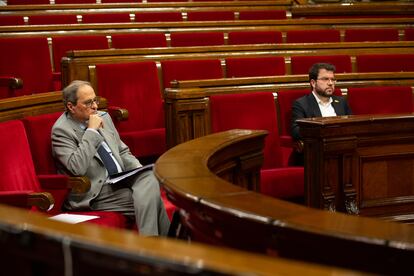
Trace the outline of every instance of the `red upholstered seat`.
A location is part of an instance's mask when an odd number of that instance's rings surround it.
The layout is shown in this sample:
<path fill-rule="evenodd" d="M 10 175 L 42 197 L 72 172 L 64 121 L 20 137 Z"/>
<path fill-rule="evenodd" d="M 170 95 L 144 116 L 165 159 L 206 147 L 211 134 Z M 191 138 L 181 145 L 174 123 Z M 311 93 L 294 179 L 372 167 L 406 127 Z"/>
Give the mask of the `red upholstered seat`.
<path fill-rule="evenodd" d="M 10 78 L 21 78 L 23 81 L 23 88 L 17 90 L 9 89 L 5 87 L 0 87 L 0 98 L 2 98 L 46 92 L 58 90 L 59 83 L 54 83 L 47 39 L 46 37 L 15 37 L 11 38 L 0 38 L 0 80 L 6 80 Z"/>
<path fill-rule="evenodd" d="M 231 20 L 235 20 L 235 16 L 233 11 L 195 11 L 191 12 L 191 11 L 187 13 L 187 20 L 190 21 L 214 21 Z"/>
<path fill-rule="evenodd" d="M 259 92 L 255 93 L 219 95 L 210 96 L 211 128 L 213 132 L 217 132 L 235 128 L 267 130 L 269 133 L 265 140 L 264 157 L 264 161 L 261 172 L 261 192 L 271 196 L 283 198 L 289 198 L 302 197 L 304 193 L 304 174 L 303 167 L 286 167 L 283 163 L 283 152 L 280 143 L 278 130 L 277 115 L 273 94 L 269 92 Z"/>
<path fill-rule="evenodd" d="M 279 31 L 234 31 L 228 33 L 228 44 L 269 44 L 282 43 L 282 33 Z"/>
<path fill-rule="evenodd" d="M 397 41 L 399 40 L 399 36 L 398 29 L 386 28 L 377 28 L 363 29 L 357 28 L 359 29 L 349 29 L 345 30 L 345 36 L 344 41 L 349 42 L 354 42 L 375 41 Z"/>
<path fill-rule="evenodd" d="M 387 87 L 370 87 L 352 88 L 348 88 L 348 102 L 353 114 L 387 114 L 410 113 L 414 111 L 413 100 L 413 92 L 411 87 L 407 86 L 389 86 Z"/>
<path fill-rule="evenodd" d="M 357 72 L 400 72 L 405 71 L 410 72 L 414 71 L 414 54 L 376 54 L 374 55 L 360 55 L 356 56 Z"/>
<path fill-rule="evenodd" d="M 46 4 L 50 4 L 50 0 L 7 0 L 7 5 L 29 5 Z"/>
<path fill-rule="evenodd" d="M 161 63 L 163 79 L 163 84 L 164 88 L 170 87 L 171 81 L 176 80 L 189 80 L 210 79 L 223 78 L 223 73 L 220 60 L 216 59 L 209 60 L 170 60 L 162 61 Z"/>
<path fill-rule="evenodd" d="M 60 72 L 61 66 L 60 67 L 62 57 L 66 57 L 66 52 L 72 50 L 86 50 L 105 49 L 109 48 L 107 39 L 105 35 L 82 35 L 80 36 L 57 36 L 52 38 L 53 59 L 56 72 Z"/>
<path fill-rule="evenodd" d="M 336 69 L 336 73 L 352 73 L 352 65 L 350 56 L 346 55 L 331 55 L 327 56 L 291 56 L 291 74 L 308 74 L 310 67 L 315 63 L 326 62 L 335 65 Z"/>
<path fill-rule="evenodd" d="M 240 11 L 239 14 L 239 19 L 242 20 L 270 20 L 281 19 L 285 19 L 287 18 L 285 10 L 260 10 L 256 11 Z"/>
<path fill-rule="evenodd" d="M 56 214 L 60 213 L 63 202 L 68 192 L 67 183 L 68 178 L 63 175 L 47 175 L 37 176 L 35 170 L 33 163 L 29 145 L 23 123 L 17 120 L 5 122 L 0 123 L 0 131 L 2 134 L 0 137 L 0 165 L 0 202 L 11 204 L 20 204 L 26 196 L 34 192 L 48 192 L 52 194 L 55 200 L 55 204 L 52 210 L 48 214 Z M 78 214 L 91 215 L 97 215 L 101 217 L 90 222 L 113 227 L 124 227 L 126 220 L 123 215 L 111 212 L 82 212 Z M 46 136 L 48 133 L 37 133 L 35 134 Z"/>
<path fill-rule="evenodd" d="M 75 24 L 77 23 L 77 19 L 76 14 L 55 14 L 53 15 L 30 15 L 29 18 L 28 23 L 31 25 L 35 25 L 54 24 Z"/>
<path fill-rule="evenodd" d="M 266 76 L 285 75 L 285 62 L 283 57 L 269 56 L 267 57 L 262 57 L 230 58 L 226 58 L 226 77 L 243 77 Z"/>
<path fill-rule="evenodd" d="M 140 158 L 152 156 L 158 156 L 165 152 L 166 148 L 166 143 L 164 119 L 163 103 L 157 71 L 155 62 L 152 61 L 148 62 L 143 62 L 112 64 L 100 64 L 96 65 L 97 84 L 97 94 L 107 99 L 110 107 L 120 107 L 129 110 L 129 116 L 127 120 L 114 122 L 119 132 L 122 139 L 130 148 L 132 153 L 136 156 Z"/>
<path fill-rule="evenodd" d="M 126 34 L 114 34 L 111 36 L 112 42 L 112 48 L 136 48 L 159 47 L 167 47 L 166 37 L 164 33 L 128 33 Z"/>
<path fill-rule="evenodd" d="M 414 28 L 408 28 L 404 30 L 405 38 L 405 40 L 410 41 L 414 40 Z"/>
<path fill-rule="evenodd" d="M 341 42 L 340 35 L 340 31 L 335 29 L 322 29 L 318 30 L 290 30 L 286 31 L 286 43 L 313 43 L 334 42 Z"/>
<path fill-rule="evenodd" d="M 141 12 L 135 14 L 135 22 L 174 22 L 178 21 L 178 22 L 183 20 L 181 13 L 182 12 Z"/>
<path fill-rule="evenodd" d="M 170 38 L 171 36 L 171 46 L 175 47 L 180 46 L 197 46 L 220 45 L 224 45 L 224 34 L 221 32 L 193 32 L 189 33 L 171 33 Z"/>
<path fill-rule="evenodd" d="M 120 23 L 131 22 L 129 13 L 125 12 L 121 13 L 86 13 L 82 15 L 82 23 Z"/>
<path fill-rule="evenodd" d="M 55 4 L 91 4 L 96 3 L 96 0 L 55 0 Z"/>
<path fill-rule="evenodd" d="M 19 25 L 23 25 L 25 24 L 23 16 L 17 15 L 1 15 L 0 18 L 0 26 L 6 26 Z"/>

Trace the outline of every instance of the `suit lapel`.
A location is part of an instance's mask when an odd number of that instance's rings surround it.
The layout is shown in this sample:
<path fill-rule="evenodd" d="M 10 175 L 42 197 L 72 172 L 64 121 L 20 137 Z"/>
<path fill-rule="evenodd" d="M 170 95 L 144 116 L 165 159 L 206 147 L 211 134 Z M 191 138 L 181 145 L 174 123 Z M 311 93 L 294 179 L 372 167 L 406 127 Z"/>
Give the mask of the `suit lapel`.
<path fill-rule="evenodd" d="M 318 104 L 313 94 L 312 93 L 308 95 L 308 102 L 310 109 L 310 113 L 312 113 L 310 117 L 322 117 L 322 115 Z"/>
<path fill-rule="evenodd" d="M 340 105 L 340 101 L 335 97 L 332 97 L 333 100 L 332 105 L 334 109 L 337 116 L 345 115 L 344 114 L 345 112 L 341 104 Z"/>

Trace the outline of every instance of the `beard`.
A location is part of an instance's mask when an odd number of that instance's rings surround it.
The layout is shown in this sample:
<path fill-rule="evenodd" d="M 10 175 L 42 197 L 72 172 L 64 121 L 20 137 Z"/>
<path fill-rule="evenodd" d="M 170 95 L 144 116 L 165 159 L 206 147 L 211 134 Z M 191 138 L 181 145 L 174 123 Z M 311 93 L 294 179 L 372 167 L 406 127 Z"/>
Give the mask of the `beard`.
<path fill-rule="evenodd" d="M 319 86 L 315 86 L 315 90 L 316 94 L 322 97 L 324 97 L 328 98 L 332 97 L 333 93 L 334 93 L 334 89 L 333 87 L 329 87 L 325 89 L 320 88 Z"/>

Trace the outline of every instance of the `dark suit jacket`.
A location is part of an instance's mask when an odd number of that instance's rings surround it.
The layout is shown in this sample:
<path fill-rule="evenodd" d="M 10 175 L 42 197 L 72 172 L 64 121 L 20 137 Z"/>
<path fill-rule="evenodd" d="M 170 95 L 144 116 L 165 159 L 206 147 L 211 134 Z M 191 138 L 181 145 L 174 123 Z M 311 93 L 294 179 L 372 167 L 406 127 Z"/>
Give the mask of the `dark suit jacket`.
<path fill-rule="evenodd" d="M 299 127 L 296 121 L 299 119 L 308 118 L 318 117 L 322 117 L 318 104 L 313 94 L 311 93 L 298 99 L 293 103 L 292 110 L 292 126 L 291 133 L 294 140 L 300 140 Z M 338 116 L 345 115 L 351 115 L 352 112 L 344 98 L 339 96 L 332 96 L 333 101 L 332 105 L 335 111 Z"/>

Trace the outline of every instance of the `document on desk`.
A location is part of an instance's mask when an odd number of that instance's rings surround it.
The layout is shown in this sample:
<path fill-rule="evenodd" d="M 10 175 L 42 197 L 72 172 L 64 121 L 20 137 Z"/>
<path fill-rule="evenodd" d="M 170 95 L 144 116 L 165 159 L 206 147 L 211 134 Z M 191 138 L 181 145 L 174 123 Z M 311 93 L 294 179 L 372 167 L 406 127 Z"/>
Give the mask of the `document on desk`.
<path fill-rule="evenodd" d="M 64 213 L 55 216 L 49 217 L 49 219 L 59 221 L 68 223 L 72 224 L 76 224 L 82 222 L 98 218 L 100 217 L 98 216 L 85 215 L 73 214 Z"/>
<path fill-rule="evenodd" d="M 134 169 L 118 173 L 111 176 L 109 178 L 107 181 L 107 183 L 112 184 L 114 184 L 122 180 L 137 174 L 147 170 L 151 170 L 153 168 L 154 164 L 150 164 Z"/>

